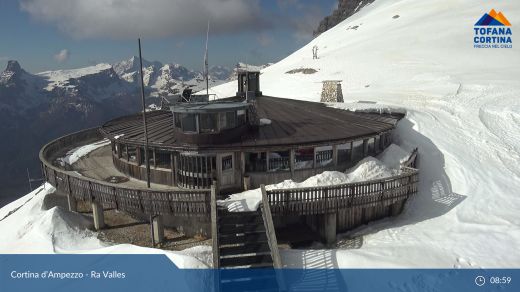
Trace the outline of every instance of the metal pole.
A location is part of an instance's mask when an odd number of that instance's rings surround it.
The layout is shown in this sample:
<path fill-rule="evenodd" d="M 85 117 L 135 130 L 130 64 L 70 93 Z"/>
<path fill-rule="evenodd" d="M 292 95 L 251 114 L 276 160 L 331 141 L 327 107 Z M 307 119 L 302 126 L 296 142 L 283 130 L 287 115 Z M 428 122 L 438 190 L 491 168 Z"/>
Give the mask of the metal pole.
<path fill-rule="evenodd" d="M 146 169 L 147 187 L 150 188 L 150 169 L 148 153 L 148 141 L 147 130 L 146 109 L 145 96 L 143 76 L 143 67 L 142 62 L 141 45 L 140 38 L 138 38 L 139 53 L 140 67 L 140 75 L 141 87 L 142 109 L 143 120 L 144 132 L 144 141 L 145 159 Z"/>
<path fill-rule="evenodd" d="M 206 44 L 205 55 L 205 63 L 206 87 L 206 91 L 208 99 L 209 101 L 209 77 L 208 58 L 208 48 L 209 30 L 209 21 L 208 19 L 207 32 Z"/>

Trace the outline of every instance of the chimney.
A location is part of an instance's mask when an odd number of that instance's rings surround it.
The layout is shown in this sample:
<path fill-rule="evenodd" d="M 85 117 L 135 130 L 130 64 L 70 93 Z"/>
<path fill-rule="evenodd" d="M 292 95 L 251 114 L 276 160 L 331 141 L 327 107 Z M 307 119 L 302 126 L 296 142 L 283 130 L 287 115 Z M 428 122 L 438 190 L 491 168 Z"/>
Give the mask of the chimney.
<path fill-rule="evenodd" d="M 325 80 L 324 82 L 323 80 L 323 85 L 320 102 L 344 102 L 343 97 L 341 84 L 341 80 Z"/>

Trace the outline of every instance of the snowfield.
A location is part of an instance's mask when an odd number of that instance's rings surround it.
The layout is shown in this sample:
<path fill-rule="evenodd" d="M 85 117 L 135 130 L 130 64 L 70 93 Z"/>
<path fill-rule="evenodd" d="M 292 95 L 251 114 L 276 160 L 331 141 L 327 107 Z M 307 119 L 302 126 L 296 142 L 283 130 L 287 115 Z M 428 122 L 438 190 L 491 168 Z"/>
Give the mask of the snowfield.
<path fill-rule="evenodd" d="M 261 90 L 267 95 L 319 102 L 322 80 L 341 80 L 346 104 L 331 104 L 331 106 L 354 110 L 379 109 L 406 109 L 407 117 L 399 123 L 395 137 L 397 144 L 407 150 L 419 146 L 420 187 L 418 196 L 409 201 L 403 214 L 395 218 L 382 220 L 347 234 L 363 243 L 355 249 L 339 248 L 335 250 L 286 250 L 282 255 L 284 263 L 292 267 L 336 267 L 520 267 L 520 139 L 520 44 L 513 38 L 513 49 L 473 49 L 473 25 L 486 12 L 492 8 L 503 12 L 512 24 L 512 30 L 520 26 L 520 3 L 512 1 L 436 0 L 413 1 L 409 0 L 379 1 L 364 8 L 358 13 L 318 37 L 285 59 L 263 70 L 261 77 Z M 219 96 L 230 96 L 236 91 L 234 82 L 211 89 Z M 318 72 L 312 74 L 286 74 L 290 69 L 311 68 Z M 318 49 L 319 60 L 312 60 L 312 48 L 316 44 Z"/>
<path fill-rule="evenodd" d="M 346 234 L 336 249 L 282 250 L 282 262 L 289 267 L 362 267 L 481 268 L 520 267 L 520 78 L 520 44 L 515 36 L 520 25 L 520 1 L 448 0 L 379 0 L 320 36 L 285 59 L 262 70 L 261 89 L 265 95 L 313 101 L 319 101 L 322 80 L 342 80 L 345 104 L 329 104 L 336 107 L 357 110 L 372 108 L 408 111 L 406 118 L 400 122 L 393 141 L 406 151 L 419 147 L 420 182 L 418 195 L 410 200 L 401 216 L 378 221 Z M 97 240 L 94 233 L 81 228 L 86 223 L 75 215 L 56 208 L 44 212 L 40 205 L 47 190 L 33 193 L 0 209 L 0 229 L 3 235 L 0 247 L 2 253 L 40 252 L 109 253 L 127 252 L 136 253 L 164 253 L 182 267 L 202 267 L 202 262 L 188 255 L 208 254 L 198 250 L 176 253 L 126 245 L 106 246 Z M 503 12 L 513 25 L 513 49 L 473 49 L 473 24 L 492 8 Z M 235 95 L 236 81 L 210 89 L 220 97 Z M 285 74 L 291 69 L 310 68 L 318 71 L 313 74 Z M 319 46 L 319 60 L 312 60 L 313 45 Z M 350 240 L 358 242 L 354 246 L 342 243 Z M 23 205 L 9 216 L 3 216 Z M 384 161 L 391 164 L 397 161 Z"/>

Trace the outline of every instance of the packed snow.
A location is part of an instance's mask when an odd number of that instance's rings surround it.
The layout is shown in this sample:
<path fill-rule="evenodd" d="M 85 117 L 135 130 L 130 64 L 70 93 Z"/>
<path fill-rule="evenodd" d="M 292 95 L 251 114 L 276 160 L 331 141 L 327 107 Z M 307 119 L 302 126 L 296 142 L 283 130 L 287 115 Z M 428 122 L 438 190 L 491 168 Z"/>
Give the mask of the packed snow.
<path fill-rule="evenodd" d="M 331 171 L 327 171 L 311 177 L 302 182 L 296 182 L 292 180 L 286 180 L 279 183 L 265 186 L 267 190 L 276 189 L 286 189 L 334 185 L 385 178 L 400 174 L 400 167 L 402 162 L 406 161 L 411 154 L 392 143 L 389 147 L 376 158 L 370 156 L 363 159 L 350 169 L 345 172 Z M 261 190 L 258 188 L 231 195 L 227 199 L 218 201 L 218 205 L 225 207 L 231 212 L 256 211 L 261 201 Z"/>
<path fill-rule="evenodd" d="M 141 247 L 129 244 L 110 245 L 99 240 L 96 233 L 87 228 L 92 228 L 92 220 L 79 213 L 70 212 L 59 207 L 54 207 L 48 210 L 43 209 L 44 197 L 55 189 L 50 184 L 44 184 L 32 192 L 0 209 L 0 230 L 2 230 L 2 239 L 0 243 L 0 253 L 10 253 L 14 254 L 29 253 L 37 253 L 50 254 L 54 253 L 83 254 L 165 254 L 177 266 L 181 268 L 206 268 L 210 263 L 210 248 L 202 246 L 188 249 L 181 252 L 168 251 L 157 249 Z"/>
<path fill-rule="evenodd" d="M 87 155 L 91 152 L 101 147 L 105 146 L 110 145 L 110 141 L 108 139 L 104 139 L 90 144 L 85 145 L 72 149 L 67 152 L 65 157 L 59 158 L 56 160 L 63 166 L 65 166 L 65 164 L 70 165 L 74 164 L 76 162 L 82 157 L 86 156 Z"/>
<path fill-rule="evenodd" d="M 513 30 L 520 25 L 520 1 L 431 0 L 417 1 L 410 0 L 378 1 L 362 8 L 359 12 L 313 40 L 308 44 L 283 60 L 262 70 L 260 86 L 265 95 L 313 101 L 319 101 L 322 80 L 342 80 L 344 104 L 330 105 L 348 109 L 407 109 L 406 118 L 399 123 L 395 136 L 395 142 L 408 151 L 418 146 L 420 175 L 419 192 L 407 205 L 402 215 L 370 224 L 346 235 L 360 239 L 362 243 L 357 249 L 317 250 L 294 250 L 282 252 L 283 261 L 292 267 L 306 266 L 306 259 L 314 263 L 339 267 L 518 267 L 520 260 L 520 195 L 520 79 L 520 47 L 513 38 L 513 49 L 473 49 L 473 26 L 481 16 L 492 8 L 503 12 L 512 24 Z M 221 97 L 235 94 L 237 84 L 229 83 L 211 89 Z M 315 68 L 316 74 L 285 74 L 294 68 Z M 318 60 L 311 59 L 313 45 L 319 46 Z M 348 27 L 359 26 L 355 30 Z"/>

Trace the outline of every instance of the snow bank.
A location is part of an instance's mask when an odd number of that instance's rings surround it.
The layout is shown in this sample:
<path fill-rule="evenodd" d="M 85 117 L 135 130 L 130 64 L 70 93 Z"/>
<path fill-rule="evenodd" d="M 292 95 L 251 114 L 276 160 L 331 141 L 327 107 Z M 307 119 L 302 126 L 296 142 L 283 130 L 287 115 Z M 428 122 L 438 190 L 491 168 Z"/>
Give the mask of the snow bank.
<path fill-rule="evenodd" d="M 349 169 L 344 173 L 336 171 L 327 171 L 311 177 L 302 182 L 296 182 L 292 180 L 286 180 L 277 184 L 267 185 L 265 189 L 284 189 L 335 185 L 354 182 L 358 182 L 389 177 L 400 173 L 399 169 L 400 167 L 399 161 L 404 161 L 410 154 L 395 144 L 393 144 L 380 154 L 379 158 L 367 157 L 356 164 L 353 168 Z M 226 207 L 229 211 L 233 212 L 252 211 L 257 209 L 261 201 L 261 191 L 259 188 L 231 195 L 227 199 L 217 201 L 218 205 Z"/>
<path fill-rule="evenodd" d="M 108 145 L 110 145 L 110 141 L 107 139 L 103 139 L 103 140 L 90 144 L 81 146 L 73 149 L 67 152 L 66 156 L 62 158 L 58 158 L 57 161 L 63 166 L 65 166 L 65 164 L 71 165 L 78 161 L 81 157 L 85 156 L 91 152 L 101 147 Z"/>
<path fill-rule="evenodd" d="M 0 240 L 0 253 L 18 254 L 23 253 L 41 253 L 45 254 L 60 253 L 116 254 L 164 254 L 180 268 L 206 268 L 211 262 L 211 251 L 209 247 L 199 247 L 187 249 L 186 252 L 176 252 L 136 246 L 128 244 L 110 245 L 99 240 L 96 233 L 86 228 L 92 227 L 92 219 L 78 213 L 70 212 L 59 207 L 54 207 L 48 210 L 42 209 L 43 200 L 47 194 L 54 192 L 54 188 L 50 184 L 45 184 L 27 195 L 9 204 L 0 209 L 0 229 L 2 233 L 2 240 Z"/>

